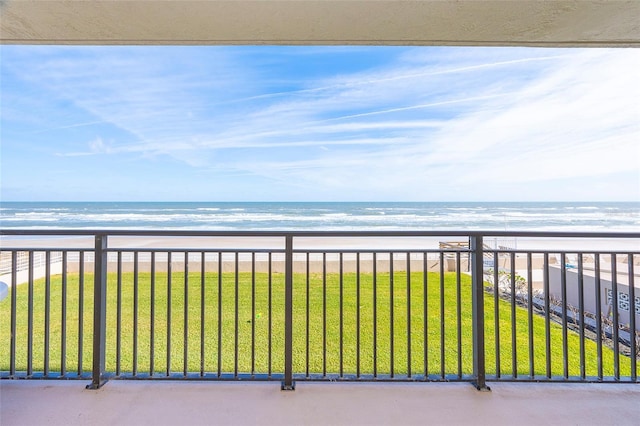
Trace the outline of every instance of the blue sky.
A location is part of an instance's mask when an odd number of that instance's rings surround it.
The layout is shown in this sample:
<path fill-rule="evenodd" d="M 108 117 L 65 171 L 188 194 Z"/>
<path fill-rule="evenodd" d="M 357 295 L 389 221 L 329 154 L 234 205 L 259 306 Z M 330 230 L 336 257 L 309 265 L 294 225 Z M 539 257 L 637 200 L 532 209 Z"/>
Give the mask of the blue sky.
<path fill-rule="evenodd" d="M 165 47 L 4 46 L 0 46 L 0 83 L 1 201 L 413 201 L 640 201 L 640 49 L 567 49 L 423 47 Z"/>

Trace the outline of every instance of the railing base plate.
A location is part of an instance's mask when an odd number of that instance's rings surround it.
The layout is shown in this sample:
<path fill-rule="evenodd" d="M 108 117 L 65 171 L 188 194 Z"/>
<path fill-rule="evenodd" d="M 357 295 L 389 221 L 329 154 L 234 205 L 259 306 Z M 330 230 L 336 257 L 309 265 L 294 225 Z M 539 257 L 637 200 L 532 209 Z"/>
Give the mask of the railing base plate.
<path fill-rule="evenodd" d="M 476 389 L 477 390 L 481 392 L 491 392 L 491 388 L 485 384 L 480 385 L 474 382 L 472 384 Z"/>
<path fill-rule="evenodd" d="M 284 380 L 281 384 L 281 390 L 284 391 L 294 391 L 295 389 L 295 382 L 293 382 L 290 384 L 285 384 Z"/>
<path fill-rule="evenodd" d="M 106 384 L 108 380 L 103 380 L 99 382 L 101 383 L 96 384 L 92 382 L 91 384 L 87 385 L 86 384 L 86 389 L 91 390 L 95 390 L 99 389 Z"/>

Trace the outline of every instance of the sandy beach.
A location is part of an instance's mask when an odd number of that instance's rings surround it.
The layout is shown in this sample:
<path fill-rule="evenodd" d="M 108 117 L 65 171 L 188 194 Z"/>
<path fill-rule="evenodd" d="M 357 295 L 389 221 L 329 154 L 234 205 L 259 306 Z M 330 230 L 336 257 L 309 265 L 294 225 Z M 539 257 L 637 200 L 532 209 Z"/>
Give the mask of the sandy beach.
<path fill-rule="evenodd" d="M 206 249 L 214 251 L 218 249 L 284 249 L 285 243 L 284 237 L 237 237 L 221 236 L 217 237 L 109 236 L 108 243 L 110 248 L 128 248 Z M 441 243 L 465 243 L 469 240 L 459 236 L 409 237 L 306 237 L 294 238 L 294 250 L 311 250 L 316 249 L 339 250 L 404 250 L 417 251 L 438 249 Z M 485 245 L 494 248 L 504 247 L 508 249 L 527 250 L 601 251 L 640 252 L 640 239 L 634 238 L 534 238 L 530 237 L 498 238 L 486 237 L 484 241 Z M 18 237 L 12 236 L 2 236 L 0 240 L 0 248 L 23 248 L 27 249 L 66 248 L 91 249 L 95 246 L 93 236 Z"/>
<path fill-rule="evenodd" d="M 285 266 L 285 237 L 222 237 L 110 236 L 107 246 L 115 251 L 109 253 L 109 271 L 115 272 L 117 268 L 118 251 L 121 251 L 122 270 L 126 272 L 134 269 L 134 251 L 138 251 L 138 270 L 151 271 L 151 252 L 154 251 L 156 271 L 166 271 L 170 252 L 172 271 L 185 270 L 185 257 L 190 271 L 200 271 L 203 260 L 207 271 L 217 271 L 220 258 L 223 272 L 234 272 L 236 268 L 236 254 L 232 251 L 237 250 L 238 271 L 244 272 L 257 271 L 283 273 Z M 310 273 L 356 272 L 369 273 L 374 270 L 374 250 L 376 271 L 389 272 L 393 258 L 393 271 L 404 271 L 408 267 L 413 271 L 441 271 L 440 260 L 444 271 L 456 271 L 456 256 L 452 251 L 441 256 L 437 249 L 468 244 L 466 239 L 459 237 L 303 237 L 294 237 L 294 273 L 305 273 L 308 267 Z M 576 262 L 576 254 L 570 251 L 639 252 L 640 241 L 635 239 L 505 238 L 485 238 L 485 245 L 491 248 L 510 249 L 518 252 L 514 257 L 516 273 L 527 276 L 527 255 L 521 251 L 532 250 L 532 272 L 534 284 L 538 287 L 542 281 L 543 255 L 534 251 L 550 250 L 550 264 L 558 264 L 561 251 L 567 252 L 567 263 Z M 79 249 L 68 253 L 67 272 L 79 271 L 79 250 L 93 250 L 94 240 L 92 236 L 20 237 L 4 236 L 0 241 L 0 249 L 35 249 L 36 255 L 45 256 L 37 250 Z M 10 254 L 5 250 L 2 256 L 3 268 L 0 272 L 0 280 L 10 282 Z M 61 253 L 52 252 L 52 273 L 61 273 Z M 498 269 L 511 270 L 510 255 L 501 254 L 498 259 Z M 469 272 L 468 254 L 463 251 L 460 255 L 460 272 Z M 93 252 L 85 252 L 85 269 L 92 268 Z M 35 265 L 35 276 L 41 276 L 45 269 L 42 261 Z M 486 268 L 491 268 L 494 263 L 491 255 L 484 258 Z M 628 255 L 618 255 L 617 262 L 625 265 L 628 261 Z M 26 270 L 18 275 L 18 283 L 27 279 Z M 603 258 L 603 268 L 610 262 L 610 255 Z M 635 255 L 633 264 L 640 265 L 640 255 Z M 585 255 L 585 262 L 592 262 L 593 256 Z"/>

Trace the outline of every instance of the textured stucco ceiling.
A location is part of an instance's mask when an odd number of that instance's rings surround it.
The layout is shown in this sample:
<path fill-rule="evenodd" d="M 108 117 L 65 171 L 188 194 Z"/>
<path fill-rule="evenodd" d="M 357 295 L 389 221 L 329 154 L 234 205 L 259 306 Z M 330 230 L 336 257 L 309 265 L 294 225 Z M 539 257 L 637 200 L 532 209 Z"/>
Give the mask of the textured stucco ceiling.
<path fill-rule="evenodd" d="M 327 0 L 192 1 L 188 0 L 148 1 L 66 1 L 0 0 L 0 43 L 9 44 L 297 44 L 444 45 L 622 46 L 640 46 L 640 0 L 504 1 L 464 0 L 458 1 L 364 0 L 351 1 Z"/>

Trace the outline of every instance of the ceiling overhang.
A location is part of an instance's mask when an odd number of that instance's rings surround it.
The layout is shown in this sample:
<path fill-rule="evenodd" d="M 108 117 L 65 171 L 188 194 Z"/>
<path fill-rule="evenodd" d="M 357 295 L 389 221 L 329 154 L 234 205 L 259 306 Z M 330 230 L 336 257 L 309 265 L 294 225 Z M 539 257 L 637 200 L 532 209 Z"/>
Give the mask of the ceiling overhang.
<path fill-rule="evenodd" d="M 188 0 L 138 1 L 0 0 L 0 44 L 112 45 L 361 45 L 418 45 L 608 47 L 640 46 L 640 0 L 603 1 L 577 0 L 567 1 L 483 1 L 355 0 L 270 0 L 196 1 Z"/>

